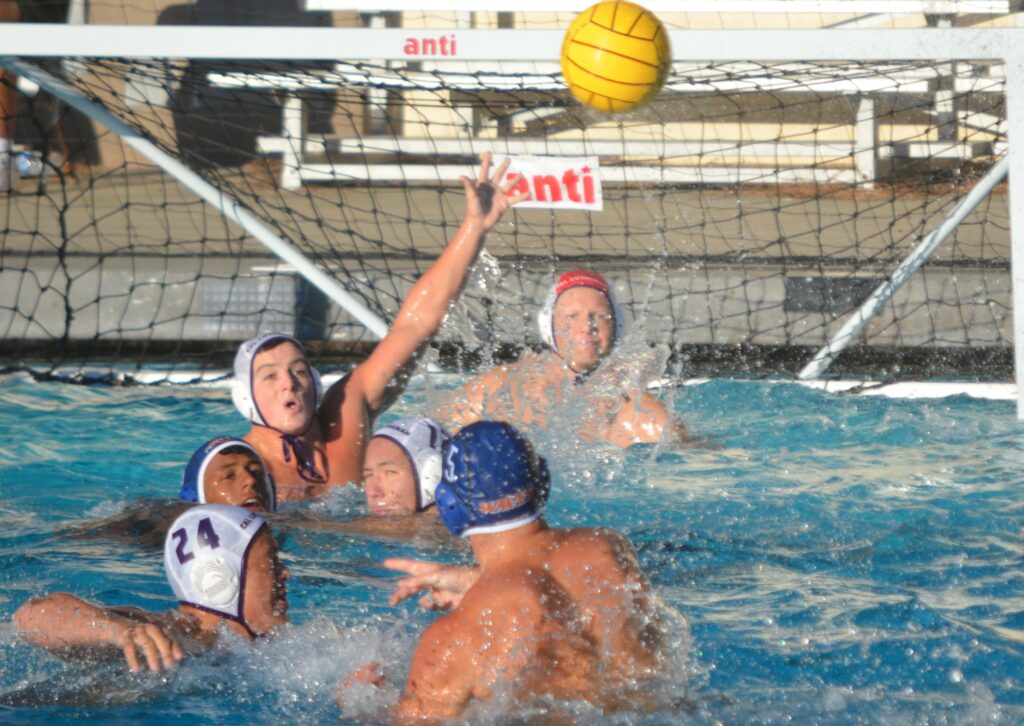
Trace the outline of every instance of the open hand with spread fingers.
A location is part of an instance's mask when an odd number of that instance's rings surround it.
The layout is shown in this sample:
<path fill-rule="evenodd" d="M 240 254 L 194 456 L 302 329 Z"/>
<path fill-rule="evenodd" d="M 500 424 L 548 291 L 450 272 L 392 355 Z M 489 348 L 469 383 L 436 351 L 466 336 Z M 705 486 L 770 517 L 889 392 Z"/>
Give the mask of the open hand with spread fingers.
<path fill-rule="evenodd" d="M 483 154 L 478 175 L 475 182 L 464 176 L 460 178 L 466 193 L 466 202 L 467 206 L 466 217 L 468 221 L 477 221 L 481 226 L 484 234 L 492 228 L 510 206 L 530 198 L 529 192 L 512 194 L 512 191 L 520 181 L 520 174 L 504 179 L 511 160 L 505 159 L 491 175 L 490 170 L 493 156 L 488 152 Z"/>

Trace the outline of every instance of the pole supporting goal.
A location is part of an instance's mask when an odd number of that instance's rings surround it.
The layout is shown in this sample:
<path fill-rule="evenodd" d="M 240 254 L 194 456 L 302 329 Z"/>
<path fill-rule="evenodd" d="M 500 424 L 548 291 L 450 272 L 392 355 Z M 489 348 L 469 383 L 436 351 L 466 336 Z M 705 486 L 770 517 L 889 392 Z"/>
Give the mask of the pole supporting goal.
<path fill-rule="evenodd" d="M 277 234 L 237 201 L 212 185 L 179 161 L 162 150 L 112 113 L 96 105 L 77 90 L 32 64 L 10 57 L 0 57 L 0 65 L 12 73 L 30 80 L 115 133 L 127 144 L 145 156 L 263 244 L 282 260 L 293 266 L 296 270 L 380 339 L 386 335 L 389 327 L 385 321 L 318 267 L 297 249 Z"/>
<path fill-rule="evenodd" d="M 1009 159 L 1004 156 L 957 205 L 953 210 L 891 274 L 885 281 L 876 288 L 860 307 L 843 325 L 840 329 L 798 374 L 798 378 L 806 380 L 820 377 L 841 353 L 867 325 L 870 321 L 892 297 L 927 260 L 936 249 L 1007 175 L 1009 168 Z"/>

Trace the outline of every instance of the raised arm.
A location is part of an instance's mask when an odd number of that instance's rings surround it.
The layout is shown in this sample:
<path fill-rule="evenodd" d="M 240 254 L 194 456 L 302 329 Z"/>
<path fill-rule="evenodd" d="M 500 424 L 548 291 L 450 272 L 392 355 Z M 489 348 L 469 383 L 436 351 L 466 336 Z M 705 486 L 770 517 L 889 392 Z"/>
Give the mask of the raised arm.
<path fill-rule="evenodd" d="M 518 179 L 503 180 L 509 161 L 502 162 L 492 176 L 490 172 L 491 155 L 484 154 L 476 182 L 460 177 L 466 196 L 466 216 L 458 231 L 437 260 L 417 281 L 403 303 L 390 330 L 368 359 L 353 372 L 349 390 L 360 390 L 371 411 L 375 411 L 380 407 L 389 384 L 411 360 L 420 346 L 436 332 L 461 288 L 478 253 L 484 236 L 498 221 L 506 210 L 517 202 L 527 198 L 529 194 L 510 194 Z"/>
<path fill-rule="evenodd" d="M 83 649 L 115 652 L 121 650 L 132 672 L 142 670 L 140 652 L 150 671 L 170 670 L 185 656 L 182 648 L 165 629 L 151 622 L 139 622 L 94 605 L 68 593 L 56 593 L 44 597 L 30 599 L 14 613 L 14 622 L 20 634 L 27 642 L 55 653 L 65 653 Z"/>

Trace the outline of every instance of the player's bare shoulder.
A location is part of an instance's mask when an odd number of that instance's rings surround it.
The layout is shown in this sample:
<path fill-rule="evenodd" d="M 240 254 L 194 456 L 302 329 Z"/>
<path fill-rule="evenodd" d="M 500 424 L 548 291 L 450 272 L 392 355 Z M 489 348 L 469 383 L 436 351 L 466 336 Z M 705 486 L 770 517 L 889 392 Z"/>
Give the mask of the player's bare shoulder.
<path fill-rule="evenodd" d="M 533 352 L 529 352 L 517 360 L 501 364 L 483 373 L 472 381 L 487 392 L 491 393 L 516 381 L 524 376 L 533 376 L 543 370 L 547 361 L 545 356 Z"/>
<path fill-rule="evenodd" d="M 569 530 L 553 530 L 548 557 L 553 570 L 575 581 L 593 579 L 609 583 L 631 581 L 641 582 L 642 577 L 634 548 L 628 539 L 614 530 L 603 528 L 578 528 Z"/>
<path fill-rule="evenodd" d="M 531 643 L 543 629 L 546 613 L 551 607 L 545 602 L 550 579 L 539 567 L 535 574 L 517 567 L 503 567 L 483 574 L 465 595 L 456 608 L 432 624 L 424 634 L 414 664 L 418 661 L 435 678 L 442 674 L 449 683 L 475 683 L 474 692 L 482 685 L 486 692 L 493 683 L 501 663 L 515 671 L 525 668 L 526 662 L 511 663 L 507 660 L 514 650 L 524 656 L 531 648 L 523 649 L 522 644 Z"/>
<path fill-rule="evenodd" d="M 508 613 L 515 609 L 518 616 L 539 622 L 543 616 L 542 609 L 537 607 L 550 587 L 550 577 L 542 567 L 530 568 L 517 563 L 507 566 L 485 571 L 464 598 L 458 609 L 463 611 L 465 615 L 471 617 L 473 613 L 486 613 L 488 618 L 493 614 Z"/>
<path fill-rule="evenodd" d="M 558 537 L 554 543 L 557 547 L 557 553 L 563 556 L 585 555 L 581 559 L 592 561 L 596 559 L 605 559 L 630 564 L 635 561 L 635 553 L 631 543 L 625 536 L 609 528 L 580 527 L 566 530 L 553 530 L 552 533 Z"/>
<path fill-rule="evenodd" d="M 479 420 L 485 403 L 490 397 L 508 386 L 508 370 L 513 364 L 505 364 L 491 368 L 476 375 L 460 387 L 443 396 L 437 417 L 441 419 L 451 419 L 463 425 Z"/>

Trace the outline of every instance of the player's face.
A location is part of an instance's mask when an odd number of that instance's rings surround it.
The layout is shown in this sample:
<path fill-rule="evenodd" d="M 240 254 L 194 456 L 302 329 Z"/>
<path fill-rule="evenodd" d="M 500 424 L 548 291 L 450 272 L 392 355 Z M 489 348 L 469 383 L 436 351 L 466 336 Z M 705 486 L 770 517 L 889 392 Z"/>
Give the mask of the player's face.
<path fill-rule="evenodd" d="M 221 452 L 208 464 L 204 474 L 204 494 L 207 503 L 224 504 L 244 507 L 251 511 L 269 511 L 271 506 L 270 488 L 266 472 L 258 457 L 250 452 Z"/>
<path fill-rule="evenodd" d="M 558 350 L 566 364 L 577 373 L 587 373 L 595 369 L 603 358 L 608 355 L 614 342 L 615 322 L 611 303 L 603 293 L 593 288 L 585 287 L 573 287 L 559 297 L 554 309 L 553 322 L 554 339 Z"/>
<path fill-rule="evenodd" d="M 280 562 L 277 545 L 268 528 L 265 525 L 252 541 L 246 563 L 243 617 L 246 623 L 253 632 L 260 635 L 268 633 L 277 626 L 287 622 L 287 581 L 290 577 L 290 571 Z"/>
<path fill-rule="evenodd" d="M 254 400 L 267 425 L 286 434 L 297 435 L 305 433 L 312 422 L 315 411 L 315 391 L 310 366 L 303 352 L 293 343 L 285 342 L 271 348 L 260 351 L 254 358 L 252 383 Z"/>
<path fill-rule="evenodd" d="M 416 485 L 415 474 L 409 461 L 403 450 L 394 442 L 386 438 L 379 437 L 370 439 L 364 460 L 363 478 L 365 494 L 369 511 L 372 516 L 395 516 L 410 515 L 416 513 Z"/>

